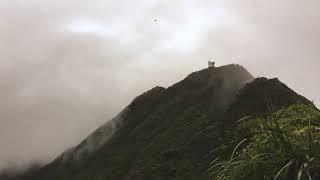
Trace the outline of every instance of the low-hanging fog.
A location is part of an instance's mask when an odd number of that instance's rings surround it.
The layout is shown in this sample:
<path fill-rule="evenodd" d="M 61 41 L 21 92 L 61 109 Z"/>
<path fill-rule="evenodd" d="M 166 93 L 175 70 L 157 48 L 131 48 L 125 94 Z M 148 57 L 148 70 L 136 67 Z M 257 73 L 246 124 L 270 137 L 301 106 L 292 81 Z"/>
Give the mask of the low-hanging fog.
<path fill-rule="evenodd" d="M 20 165 L 33 161 L 41 160 L 49 161 L 67 148 L 76 144 L 93 130 L 113 116 L 128 104 L 135 96 L 157 85 L 168 86 L 194 71 L 206 67 L 207 61 L 215 59 L 217 66 L 232 63 L 240 63 L 256 76 L 278 77 L 299 93 L 320 104 L 320 84 L 318 78 L 320 74 L 320 26 L 318 22 L 320 17 L 320 0 L 270 0 L 266 1 L 246 0 L 174 0 L 89 0 L 0 0 L 0 164 L 0 168 L 6 166 Z"/>

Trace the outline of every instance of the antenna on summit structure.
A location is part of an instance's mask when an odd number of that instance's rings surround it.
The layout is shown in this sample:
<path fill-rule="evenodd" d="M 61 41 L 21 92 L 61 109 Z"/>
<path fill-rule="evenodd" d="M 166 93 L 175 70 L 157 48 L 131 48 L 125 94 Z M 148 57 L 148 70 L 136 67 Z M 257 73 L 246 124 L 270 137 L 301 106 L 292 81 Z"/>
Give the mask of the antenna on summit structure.
<path fill-rule="evenodd" d="M 215 61 L 209 61 L 208 64 L 208 68 L 215 68 Z"/>

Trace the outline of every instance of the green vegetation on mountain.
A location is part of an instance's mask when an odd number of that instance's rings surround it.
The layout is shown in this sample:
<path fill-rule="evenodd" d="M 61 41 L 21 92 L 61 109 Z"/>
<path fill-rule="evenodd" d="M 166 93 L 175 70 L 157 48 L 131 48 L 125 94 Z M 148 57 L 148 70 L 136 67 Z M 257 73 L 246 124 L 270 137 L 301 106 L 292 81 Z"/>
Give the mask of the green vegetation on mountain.
<path fill-rule="evenodd" d="M 244 139 L 237 144 L 229 158 L 223 160 L 217 159 L 212 163 L 209 172 L 214 175 L 215 179 L 220 180 L 246 180 L 269 179 L 307 180 L 314 179 L 320 179 L 320 112 L 314 106 L 310 105 L 299 104 L 290 106 L 273 113 L 265 118 L 248 118 L 244 119 L 239 122 L 239 129 L 249 132 L 249 138 Z"/>
<path fill-rule="evenodd" d="M 311 102 L 293 91 L 277 79 L 253 78 L 249 72 L 239 65 L 228 65 L 222 67 L 205 69 L 191 74 L 183 80 L 168 88 L 157 87 L 136 98 L 127 108 L 116 131 L 108 141 L 95 151 L 89 152 L 85 147 L 93 136 L 90 136 L 79 145 L 68 152 L 68 160 L 64 161 L 63 154 L 53 162 L 42 168 L 33 176 L 32 180 L 135 180 L 172 180 L 213 179 L 212 171 L 207 169 L 212 166 L 212 161 L 218 158 L 220 163 L 229 158 L 237 144 L 243 139 L 252 137 L 251 129 L 246 130 L 240 129 L 236 122 L 244 117 L 257 118 L 267 118 L 270 111 L 276 111 L 297 104 L 304 104 L 312 106 Z M 228 169 L 223 176 L 231 176 L 227 172 L 233 172 Z M 75 156 L 80 149 L 83 156 Z"/>

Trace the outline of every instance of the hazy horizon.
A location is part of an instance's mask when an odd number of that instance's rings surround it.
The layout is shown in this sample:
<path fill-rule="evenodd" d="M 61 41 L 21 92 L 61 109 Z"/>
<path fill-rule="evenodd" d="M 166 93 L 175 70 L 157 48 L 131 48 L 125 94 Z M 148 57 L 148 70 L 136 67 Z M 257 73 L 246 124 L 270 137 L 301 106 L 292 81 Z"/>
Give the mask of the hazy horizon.
<path fill-rule="evenodd" d="M 277 77 L 295 91 L 308 98 L 320 106 L 320 86 L 318 82 L 320 62 L 320 24 L 317 23 L 320 16 L 318 9 L 320 1 L 312 0 L 304 2 L 298 0 L 264 1 L 245 0 L 240 2 L 235 0 L 173 1 L 142 0 L 136 1 L 94 0 L 90 1 L 36 0 L 25 1 L 17 0 L 2 0 L 0 4 L 0 62 L 0 96 L 2 100 L 0 104 L 0 167 L 26 163 L 36 160 L 51 160 L 66 149 L 78 143 L 101 124 L 110 119 L 129 103 L 133 98 L 157 85 L 167 87 L 180 80 L 190 73 L 207 67 L 207 61 L 215 59 L 217 66 L 235 63 L 242 65 L 256 77 L 264 76 L 270 78 Z"/>

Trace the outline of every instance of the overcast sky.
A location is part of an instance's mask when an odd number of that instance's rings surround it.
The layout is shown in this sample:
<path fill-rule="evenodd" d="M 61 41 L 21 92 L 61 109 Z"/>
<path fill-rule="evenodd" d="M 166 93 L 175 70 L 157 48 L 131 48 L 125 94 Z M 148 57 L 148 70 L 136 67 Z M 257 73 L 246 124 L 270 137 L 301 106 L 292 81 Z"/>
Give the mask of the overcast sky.
<path fill-rule="evenodd" d="M 76 144 L 93 130 L 113 116 L 139 94 L 157 85 L 166 87 L 183 78 L 189 73 L 206 67 L 208 60 L 215 59 L 218 66 L 236 62 L 244 66 L 255 76 L 277 77 L 299 93 L 320 104 L 320 49 L 320 17 L 320 0 L 240 0 L 123 0 L 0 0 L 0 160 L 0 167 L 6 164 L 22 163 L 40 159 L 51 159 L 67 148 Z"/>

